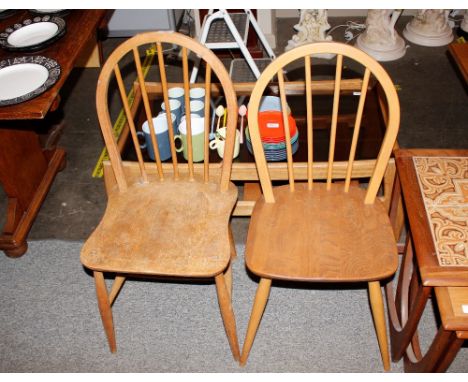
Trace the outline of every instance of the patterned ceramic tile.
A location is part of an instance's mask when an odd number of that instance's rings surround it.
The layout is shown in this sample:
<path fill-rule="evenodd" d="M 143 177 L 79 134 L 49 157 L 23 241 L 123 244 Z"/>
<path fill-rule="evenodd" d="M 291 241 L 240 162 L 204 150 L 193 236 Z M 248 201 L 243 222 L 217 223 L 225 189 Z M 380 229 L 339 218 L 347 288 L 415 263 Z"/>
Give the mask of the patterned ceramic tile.
<path fill-rule="evenodd" d="M 468 157 L 414 157 L 413 159 L 430 226 L 436 249 L 438 259 L 440 266 L 468 266 Z"/>

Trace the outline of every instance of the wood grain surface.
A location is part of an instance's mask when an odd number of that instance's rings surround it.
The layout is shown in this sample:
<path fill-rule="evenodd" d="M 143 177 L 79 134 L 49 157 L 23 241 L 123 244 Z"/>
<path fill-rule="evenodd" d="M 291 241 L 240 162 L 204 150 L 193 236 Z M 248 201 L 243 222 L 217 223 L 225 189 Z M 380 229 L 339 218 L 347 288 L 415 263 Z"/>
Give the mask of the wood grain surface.
<path fill-rule="evenodd" d="M 395 273 L 398 264 L 397 259 L 396 245 L 385 207 L 378 200 L 372 205 L 364 205 L 365 191 L 351 185 L 349 192 L 345 193 L 343 184 L 333 184 L 328 192 L 324 183 L 315 183 L 312 190 L 307 190 L 307 184 L 296 184 L 296 190 L 292 193 L 287 186 L 274 188 L 275 203 L 266 203 L 264 197 L 258 201 L 254 209 L 247 239 L 246 254 L 246 262 L 249 269 L 256 274 L 267 278 L 325 282 L 346 281 L 363 281 L 380 280 Z"/>

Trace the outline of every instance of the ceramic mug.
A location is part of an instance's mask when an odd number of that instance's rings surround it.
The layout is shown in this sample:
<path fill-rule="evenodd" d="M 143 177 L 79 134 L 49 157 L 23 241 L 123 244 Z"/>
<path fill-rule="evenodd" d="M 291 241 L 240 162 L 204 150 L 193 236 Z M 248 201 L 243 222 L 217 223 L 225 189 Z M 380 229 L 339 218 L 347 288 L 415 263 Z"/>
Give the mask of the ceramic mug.
<path fill-rule="evenodd" d="M 173 87 L 168 89 L 168 97 L 175 100 L 179 101 L 181 105 L 181 114 L 185 114 L 185 103 L 184 96 L 185 92 L 183 88 L 181 87 Z"/>
<path fill-rule="evenodd" d="M 191 101 L 198 100 L 204 102 L 205 98 L 205 89 L 203 88 L 192 88 L 191 90 L 190 88 L 189 96 Z"/>
<path fill-rule="evenodd" d="M 200 162 L 204 160 L 205 122 L 205 118 L 200 117 L 197 115 L 192 115 L 190 121 L 191 119 L 192 145 L 192 157 L 194 162 Z M 184 116 L 179 126 L 179 134 L 174 137 L 175 140 L 179 139 L 181 142 L 181 147 L 175 149 L 178 152 L 183 152 L 184 159 L 188 160 L 187 126 L 186 121 L 186 117 Z"/>
<path fill-rule="evenodd" d="M 178 134 L 178 126 L 180 122 L 182 115 L 182 106 L 180 101 L 176 99 L 169 99 L 169 101 L 170 109 L 171 113 L 175 114 L 176 118 L 174 122 L 173 127 L 174 134 Z M 161 114 L 166 113 L 165 101 L 161 103 L 161 107 L 162 111 Z"/>
<path fill-rule="evenodd" d="M 215 135 L 215 139 L 210 142 L 210 149 L 217 149 L 218 155 L 222 158 L 224 157 L 225 143 L 226 133 L 227 127 L 222 127 L 218 129 Z M 236 128 L 236 134 L 234 148 L 233 158 L 235 158 L 239 155 L 240 149 L 240 132 Z"/>
<path fill-rule="evenodd" d="M 156 135 L 158 147 L 160 158 L 163 161 L 171 158 L 171 153 L 167 119 L 167 115 L 165 114 L 160 114 L 156 117 L 152 119 L 154 127 L 154 131 Z M 149 157 L 153 160 L 155 160 L 155 155 L 151 138 L 150 129 L 148 121 L 145 121 L 142 126 L 142 132 L 137 132 L 137 135 L 144 136 L 145 140 L 145 144 L 139 146 L 142 149 L 146 149 Z M 175 114 L 171 113 L 173 124 L 176 117 Z"/>
<path fill-rule="evenodd" d="M 198 115 L 198 116 L 203 118 L 205 114 L 205 106 L 203 101 L 197 100 L 193 100 L 191 101 L 190 102 L 190 111 L 191 115 Z"/>

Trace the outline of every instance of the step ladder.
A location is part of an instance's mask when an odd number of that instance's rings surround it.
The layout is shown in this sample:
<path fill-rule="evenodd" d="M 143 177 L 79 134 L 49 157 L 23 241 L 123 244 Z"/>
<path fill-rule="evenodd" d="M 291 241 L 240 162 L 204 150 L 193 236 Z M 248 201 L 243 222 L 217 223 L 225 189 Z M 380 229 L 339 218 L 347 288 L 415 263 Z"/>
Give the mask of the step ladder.
<path fill-rule="evenodd" d="M 210 9 L 202 24 L 199 42 L 212 50 L 221 49 L 239 49 L 244 57 L 232 60 L 229 73 L 233 82 L 249 82 L 254 81 L 259 78 L 262 70 L 276 57 L 273 51 L 269 45 L 254 16 L 250 9 L 244 9 L 243 12 L 235 13 L 228 13 L 226 9 L 220 9 L 215 12 Z M 264 58 L 253 59 L 246 45 L 250 26 L 251 24 L 257 36 L 264 48 L 268 57 Z M 190 80 L 193 84 L 197 78 L 199 67 L 199 58 L 195 63 Z"/>

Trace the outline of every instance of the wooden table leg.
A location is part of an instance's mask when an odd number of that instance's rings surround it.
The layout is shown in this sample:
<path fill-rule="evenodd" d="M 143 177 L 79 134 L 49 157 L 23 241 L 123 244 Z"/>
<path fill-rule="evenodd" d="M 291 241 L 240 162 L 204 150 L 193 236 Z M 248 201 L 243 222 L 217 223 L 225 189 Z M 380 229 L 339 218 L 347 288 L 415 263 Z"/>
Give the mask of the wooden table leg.
<path fill-rule="evenodd" d="M 445 348 L 445 353 L 438 362 L 436 367 L 432 370 L 435 372 L 445 372 L 451 364 L 455 358 L 463 343 L 464 343 L 464 339 L 458 337 L 455 332 L 452 332 L 451 337 L 449 341 L 449 345 Z"/>
<path fill-rule="evenodd" d="M 0 250 L 4 251 L 7 256 L 18 257 L 24 254 L 27 249 L 26 238 L 43 201 L 48 192 L 57 172 L 64 168 L 65 162 L 65 150 L 59 149 L 45 151 L 41 148 L 37 133 L 31 130 L 16 128 L 2 128 L 0 130 L 0 181 L 8 198 L 7 214 L 6 221 L 0 239 Z"/>
<path fill-rule="evenodd" d="M 415 286 L 415 280 L 417 269 L 413 266 L 414 260 L 410 242 L 403 257 L 400 272 L 396 297 L 394 297 L 393 286 L 391 282 L 386 284 L 386 293 L 389 319 L 390 323 L 390 336 L 392 360 L 396 362 L 402 358 L 413 339 L 416 333 L 417 327 L 433 288 L 424 286 L 419 284 Z"/>
<path fill-rule="evenodd" d="M 427 352 L 423 357 L 415 357 L 410 352 L 405 356 L 404 363 L 404 368 L 405 372 L 444 372 L 452 362 L 454 359 L 463 342 L 463 339 L 458 339 L 454 331 L 447 331 L 440 327 L 438 332 Z"/>

